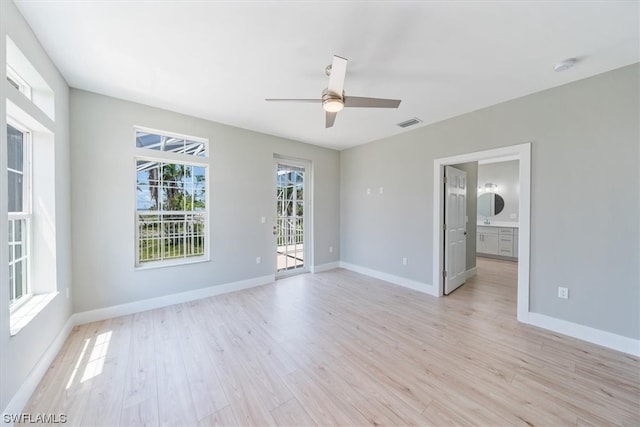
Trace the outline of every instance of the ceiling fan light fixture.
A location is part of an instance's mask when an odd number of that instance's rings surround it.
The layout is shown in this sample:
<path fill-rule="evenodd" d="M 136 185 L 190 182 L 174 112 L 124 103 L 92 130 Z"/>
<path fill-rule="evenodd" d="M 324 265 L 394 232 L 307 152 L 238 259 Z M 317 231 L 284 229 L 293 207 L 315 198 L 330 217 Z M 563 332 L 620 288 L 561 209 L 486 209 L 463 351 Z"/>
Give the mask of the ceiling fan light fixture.
<path fill-rule="evenodd" d="M 344 108 L 344 104 L 342 100 L 338 98 L 331 98 L 323 100 L 323 109 L 327 112 L 332 113 L 336 113 L 340 111 Z"/>

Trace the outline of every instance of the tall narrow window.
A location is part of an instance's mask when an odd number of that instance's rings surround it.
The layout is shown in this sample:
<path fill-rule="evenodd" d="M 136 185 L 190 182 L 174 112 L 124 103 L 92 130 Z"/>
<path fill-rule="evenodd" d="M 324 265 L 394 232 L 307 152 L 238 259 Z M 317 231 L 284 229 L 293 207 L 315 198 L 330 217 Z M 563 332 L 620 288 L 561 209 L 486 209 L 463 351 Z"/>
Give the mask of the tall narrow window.
<path fill-rule="evenodd" d="M 207 156 L 207 141 L 154 133 L 138 130 L 136 134 L 136 144 L 142 154 L 154 150 L 152 157 L 136 156 L 136 186 L 137 200 L 136 213 L 137 251 L 136 262 L 138 266 L 146 266 L 172 264 L 207 259 L 208 251 L 206 233 L 208 229 L 207 183 L 207 163 L 198 158 Z"/>
<path fill-rule="evenodd" d="M 7 129 L 7 165 L 8 187 L 8 226 L 9 260 L 10 307 L 14 308 L 27 299 L 30 294 L 29 278 L 30 224 L 31 219 L 30 202 L 29 133 L 24 129 L 8 124 Z"/>

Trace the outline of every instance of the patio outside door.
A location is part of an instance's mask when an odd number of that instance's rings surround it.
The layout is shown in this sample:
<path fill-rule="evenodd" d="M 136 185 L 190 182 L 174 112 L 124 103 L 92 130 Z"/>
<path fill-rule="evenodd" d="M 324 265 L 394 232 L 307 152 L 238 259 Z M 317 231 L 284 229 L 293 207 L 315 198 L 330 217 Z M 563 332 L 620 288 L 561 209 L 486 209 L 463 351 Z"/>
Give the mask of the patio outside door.
<path fill-rule="evenodd" d="M 307 166 L 305 162 L 291 161 L 283 159 L 276 159 L 275 164 L 276 168 L 276 210 L 274 232 L 276 243 L 276 273 L 277 277 L 309 271 L 308 260 L 308 249 L 307 228 L 308 224 L 307 205 L 308 195 L 307 186 Z"/>

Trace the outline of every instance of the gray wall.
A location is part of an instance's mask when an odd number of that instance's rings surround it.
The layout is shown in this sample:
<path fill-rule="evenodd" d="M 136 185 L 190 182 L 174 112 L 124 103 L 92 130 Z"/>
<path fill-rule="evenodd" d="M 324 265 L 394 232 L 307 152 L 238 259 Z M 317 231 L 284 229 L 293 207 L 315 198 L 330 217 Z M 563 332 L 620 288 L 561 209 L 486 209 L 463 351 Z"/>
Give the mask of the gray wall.
<path fill-rule="evenodd" d="M 71 89 L 72 194 L 73 242 L 74 311 L 78 312 L 273 274 L 275 270 L 275 245 L 272 231 L 275 203 L 274 153 L 281 155 L 311 160 L 313 169 L 314 266 L 339 261 L 339 152 L 254 132 L 79 90 Z M 135 210 L 134 125 L 205 138 L 210 140 L 210 209 L 211 262 L 135 271 L 134 214 Z M 262 265 L 254 263 L 257 256 L 262 257 Z M 261 215 L 267 218 L 267 224 L 260 224 Z M 329 245 L 334 247 L 333 253 L 329 253 Z"/>
<path fill-rule="evenodd" d="M 639 213 L 639 65 L 635 64 L 590 78 L 524 97 L 341 152 L 341 249 L 343 261 L 430 284 L 432 273 L 433 205 L 433 159 L 532 141 L 531 250 L 530 294 L 531 311 L 636 339 L 640 338 Z M 366 196 L 365 187 L 385 185 L 384 196 Z M 556 297 L 558 285 L 570 288 L 570 298 L 564 301 Z M 410 260 L 409 266 L 401 266 L 402 255 Z M 629 191 L 614 191 L 623 182 Z"/>
<path fill-rule="evenodd" d="M 469 270 L 476 267 L 477 221 L 477 200 L 478 174 L 479 166 L 477 161 L 467 163 L 451 165 L 456 168 L 465 171 L 467 175 L 467 203 L 466 210 L 468 219 L 466 229 L 467 233 L 466 248 L 466 269 Z"/>
<path fill-rule="evenodd" d="M 47 277 L 49 287 L 53 281 L 59 292 L 51 302 L 25 327 L 16 336 L 10 337 L 9 327 L 8 286 L 8 239 L 6 226 L 0 227 L 0 280 L 0 364 L 0 410 L 5 408 L 61 330 L 71 314 L 71 302 L 66 297 L 66 289 L 71 287 L 70 189 L 69 134 L 68 112 L 69 96 L 68 86 L 37 40 L 12 1 L 0 1 L 0 68 L 0 142 L 0 187 L 3 195 L 0 199 L 0 216 L 7 219 L 6 190 L 6 100 L 8 99 L 46 126 L 55 134 L 53 157 L 55 164 L 55 175 L 49 177 L 55 198 L 55 241 L 49 250 L 55 250 L 55 259 L 32 259 L 34 266 L 54 263 L 55 277 Z M 45 115 L 6 82 L 6 38 L 8 34 L 55 93 L 55 123 L 51 123 Z"/>
<path fill-rule="evenodd" d="M 498 185 L 496 193 L 502 196 L 505 203 L 503 211 L 498 214 L 491 217 L 490 220 L 495 221 L 518 222 L 519 212 L 519 160 L 514 160 L 510 161 L 484 164 L 479 165 L 477 170 L 478 184 L 481 188 L 486 183 L 490 182 Z M 484 217 L 477 217 L 477 221 L 483 221 Z M 510 218 L 513 213 L 516 218 Z"/>

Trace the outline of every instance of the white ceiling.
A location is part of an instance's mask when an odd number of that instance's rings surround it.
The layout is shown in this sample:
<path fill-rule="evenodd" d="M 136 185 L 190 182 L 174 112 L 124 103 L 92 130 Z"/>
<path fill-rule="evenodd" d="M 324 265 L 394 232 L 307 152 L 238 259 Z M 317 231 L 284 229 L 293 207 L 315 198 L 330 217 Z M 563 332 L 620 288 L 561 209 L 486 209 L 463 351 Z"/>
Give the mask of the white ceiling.
<path fill-rule="evenodd" d="M 16 4 L 70 86 L 154 106 L 252 130 L 337 149 L 342 149 L 408 131 L 395 125 L 414 116 L 422 119 L 421 126 L 640 61 L 639 5 L 638 1 L 409 1 L 309 1 L 106 1 L 16 0 Z M 323 71 L 335 54 L 349 59 L 345 88 L 346 95 L 403 99 L 399 109 L 346 109 L 338 114 L 334 128 L 324 128 L 324 114 L 319 104 L 265 103 L 264 98 L 318 98 L 328 80 Z M 562 73 L 553 72 L 554 63 L 571 56 L 581 59 L 576 67 Z"/>

